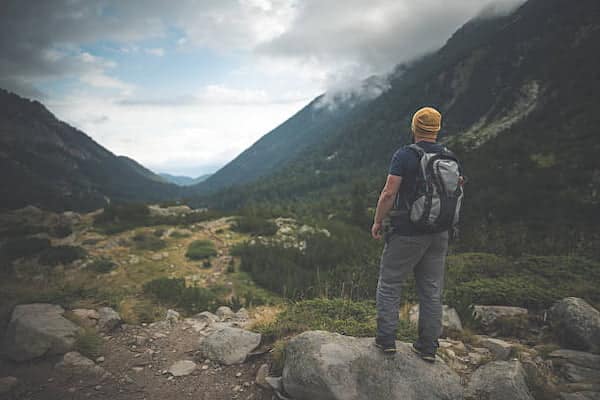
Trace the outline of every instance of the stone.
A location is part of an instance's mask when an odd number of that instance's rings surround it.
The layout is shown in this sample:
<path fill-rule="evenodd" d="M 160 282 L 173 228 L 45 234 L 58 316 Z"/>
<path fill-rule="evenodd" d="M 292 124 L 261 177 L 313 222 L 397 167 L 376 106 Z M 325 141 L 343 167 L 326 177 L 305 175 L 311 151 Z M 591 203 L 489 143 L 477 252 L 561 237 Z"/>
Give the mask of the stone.
<path fill-rule="evenodd" d="M 202 357 L 228 365 L 243 363 L 248 355 L 250 353 L 259 346 L 261 339 L 260 334 L 233 327 L 221 326 L 216 329 L 201 340 L 199 350 Z"/>
<path fill-rule="evenodd" d="M 512 344 L 505 341 L 499 339 L 482 336 L 477 336 L 478 341 L 478 345 L 487 349 L 488 349 L 496 360 L 506 360 L 510 357 L 513 346 Z"/>
<path fill-rule="evenodd" d="M 193 316 L 192 319 L 198 320 L 199 321 L 206 322 L 207 325 L 211 325 L 219 321 L 219 317 L 216 315 L 210 312 L 206 311 L 200 313 Z"/>
<path fill-rule="evenodd" d="M 461 321 L 459 316 L 456 310 L 452 308 L 447 305 L 443 305 L 442 320 L 442 324 L 443 328 L 449 330 L 462 331 L 463 329 Z M 409 321 L 415 325 L 418 325 L 419 313 L 419 306 L 418 304 L 411 307 L 409 311 Z"/>
<path fill-rule="evenodd" d="M 576 350 L 588 351 L 594 353 L 600 353 L 600 312 L 593 307 L 581 298 L 569 297 L 556 302 L 550 310 L 549 317 L 550 324 L 558 335 L 562 346 Z"/>
<path fill-rule="evenodd" d="M 180 360 L 171 365 L 168 370 L 169 373 L 176 377 L 185 376 L 189 375 L 196 369 L 196 365 L 193 361 L 187 360 Z"/>
<path fill-rule="evenodd" d="M 6 376 L 8 377 L 4 377 L 0 378 L 0 395 L 5 395 L 9 394 L 14 391 L 14 390 L 17 386 L 19 382 L 17 378 L 12 376 Z"/>
<path fill-rule="evenodd" d="M 411 350 L 410 344 L 397 342 L 398 351 L 393 355 L 386 355 L 375 346 L 373 338 L 358 338 L 322 331 L 307 331 L 291 339 L 287 346 L 282 381 L 284 392 L 296 399 L 327 400 L 354 400 L 365 399 L 376 400 L 457 399 L 463 399 L 463 392 L 459 376 L 453 371 L 439 358 L 433 364 L 425 362 Z"/>
<path fill-rule="evenodd" d="M 83 356 L 77 352 L 68 352 L 63 357 L 61 361 L 55 365 L 55 368 L 63 373 L 73 377 L 86 378 L 90 378 L 96 381 L 101 380 L 106 375 L 106 371 L 101 367 L 97 365 L 91 360 Z"/>
<path fill-rule="evenodd" d="M 482 399 L 491 400 L 534 400 L 526 384 L 526 374 L 524 369 L 519 361 L 494 361 L 486 364 L 477 369 L 473 374 L 465 390 L 465 400 L 478 400 Z"/>
<path fill-rule="evenodd" d="M 244 321 L 248 320 L 250 318 L 249 315 L 248 311 L 244 308 L 240 308 L 235 314 L 235 319 L 239 320 Z"/>
<path fill-rule="evenodd" d="M 97 311 L 92 309 L 75 309 L 71 311 L 71 312 L 79 324 L 84 327 L 95 327 L 97 324 L 99 319 L 99 315 Z"/>
<path fill-rule="evenodd" d="M 234 318 L 235 316 L 235 312 L 234 314 L 230 307 L 225 306 L 220 306 L 216 311 L 216 316 L 222 321 L 226 321 Z"/>
<path fill-rule="evenodd" d="M 60 306 L 49 304 L 30 304 L 26 305 L 19 305 L 14 308 L 4 339 L 4 350 L 6 355 L 14 361 L 24 361 L 48 355 L 54 355 L 63 354 L 71 350 L 75 344 L 76 336 L 80 329 L 77 325 L 63 317 L 64 311 Z"/>
<path fill-rule="evenodd" d="M 180 319 L 180 315 L 177 311 L 170 309 L 168 309 L 166 313 L 165 320 L 172 326 L 176 324 L 179 320 Z"/>
<path fill-rule="evenodd" d="M 500 306 L 474 305 L 474 313 L 477 318 L 480 318 L 480 322 L 483 327 L 490 327 L 499 319 L 506 318 L 525 317 L 529 314 L 527 309 L 518 307 Z"/>
<path fill-rule="evenodd" d="M 547 356 L 552 360 L 554 364 L 569 363 L 586 368 L 596 369 L 600 371 L 600 355 L 584 352 L 572 350 L 564 349 L 560 349 L 552 352 Z"/>
<path fill-rule="evenodd" d="M 255 382 L 257 385 L 263 388 L 270 388 L 270 385 L 267 383 L 266 378 L 268 377 L 269 371 L 269 365 L 267 364 L 262 364 L 259 368 L 256 375 Z"/>
<path fill-rule="evenodd" d="M 586 391 L 582 391 L 584 392 L 565 393 L 561 393 L 560 396 L 560 400 L 600 400 L 600 392 Z"/>
<path fill-rule="evenodd" d="M 113 309 L 109 307 L 103 307 L 98 310 L 99 317 L 98 324 L 98 330 L 106 333 L 111 332 L 121 325 L 122 321 L 120 315 Z"/>
<path fill-rule="evenodd" d="M 204 330 L 208 325 L 206 321 L 201 321 L 191 318 L 185 318 L 183 322 L 190 327 L 196 332 L 200 332 Z"/>

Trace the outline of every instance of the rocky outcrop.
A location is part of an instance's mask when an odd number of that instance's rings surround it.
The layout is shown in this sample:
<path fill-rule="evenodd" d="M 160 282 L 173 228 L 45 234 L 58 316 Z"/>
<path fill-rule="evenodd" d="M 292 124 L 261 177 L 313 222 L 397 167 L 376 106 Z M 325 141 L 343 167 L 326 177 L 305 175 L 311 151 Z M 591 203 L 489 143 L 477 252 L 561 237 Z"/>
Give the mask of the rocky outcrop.
<path fill-rule="evenodd" d="M 449 330 L 462 331 L 463 327 L 459 316 L 456 310 L 452 308 L 447 305 L 443 305 L 442 321 L 442 325 L 445 330 Z M 409 311 L 409 318 L 410 322 L 416 325 L 418 324 L 419 314 L 419 305 L 414 305 Z"/>
<path fill-rule="evenodd" d="M 462 399 L 463 392 L 458 375 L 440 360 L 432 364 L 425 362 L 412 352 L 408 344 L 398 343 L 398 351 L 395 355 L 387 356 L 377 349 L 372 338 L 357 338 L 321 331 L 309 331 L 297 336 L 290 341 L 287 347 L 282 380 L 283 388 L 293 399 L 328 400 L 351 400 L 368 399 L 372 400 L 417 399 Z"/>
<path fill-rule="evenodd" d="M 75 309 L 71 311 L 71 312 L 75 319 L 81 326 L 88 327 L 95 327 L 98 323 L 100 317 L 97 311 L 92 309 Z"/>
<path fill-rule="evenodd" d="M 483 399 L 488 400 L 534 400 L 526 384 L 526 374 L 520 362 L 516 361 L 497 361 L 491 362 L 477 369 L 471 377 L 465 391 L 465 400 L 479 400 Z"/>
<path fill-rule="evenodd" d="M 4 339 L 4 351 L 8 357 L 16 361 L 24 361 L 47 355 L 63 354 L 71 350 L 74 346 L 79 327 L 70 321 L 63 317 L 64 311 L 62 307 L 50 304 L 30 304 L 26 305 L 19 305 L 14 308 Z"/>
<path fill-rule="evenodd" d="M 112 331 L 122 324 L 122 320 L 119 314 L 113 309 L 109 307 L 103 307 L 98 309 L 99 318 L 97 326 L 99 331 L 107 333 Z"/>
<path fill-rule="evenodd" d="M 600 353 L 600 312 L 593 307 L 581 298 L 569 297 L 556 302 L 551 309 L 549 315 L 551 325 L 559 337 L 562 346 L 576 350 L 591 351 L 589 352 Z"/>
<path fill-rule="evenodd" d="M 261 335 L 256 333 L 237 328 L 226 326 L 219 326 L 207 336 L 201 340 L 199 351 L 201 356 L 218 362 L 227 365 L 243 363 L 249 354 L 259 346 L 261 341 Z"/>
<path fill-rule="evenodd" d="M 225 306 L 220 306 L 216 311 L 216 316 L 222 321 L 226 321 L 234 318 L 235 314 L 229 307 Z"/>

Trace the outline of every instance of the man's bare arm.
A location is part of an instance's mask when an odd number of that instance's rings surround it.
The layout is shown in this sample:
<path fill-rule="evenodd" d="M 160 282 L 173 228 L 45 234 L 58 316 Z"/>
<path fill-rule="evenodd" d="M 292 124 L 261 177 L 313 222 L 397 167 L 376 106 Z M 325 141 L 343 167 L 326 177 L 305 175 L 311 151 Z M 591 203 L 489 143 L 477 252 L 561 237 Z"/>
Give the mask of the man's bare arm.
<path fill-rule="evenodd" d="M 402 177 L 393 175 L 388 175 L 385 185 L 379 197 L 372 230 L 372 236 L 376 239 L 380 239 L 382 235 L 381 232 L 382 222 L 385 217 L 392 208 L 396 196 L 399 190 L 402 181 Z"/>

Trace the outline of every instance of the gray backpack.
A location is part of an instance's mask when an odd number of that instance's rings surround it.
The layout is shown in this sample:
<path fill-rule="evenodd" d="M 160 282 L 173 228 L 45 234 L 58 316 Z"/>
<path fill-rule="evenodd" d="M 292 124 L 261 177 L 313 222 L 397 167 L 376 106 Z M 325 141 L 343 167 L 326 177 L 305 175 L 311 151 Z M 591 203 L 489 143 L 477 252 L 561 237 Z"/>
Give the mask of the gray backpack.
<path fill-rule="evenodd" d="M 407 147 L 416 153 L 419 161 L 415 195 L 412 199 L 407 199 L 407 204 L 410 220 L 419 231 L 430 233 L 443 232 L 451 229 L 456 235 L 463 195 L 463 189 L 460 183 L 461 174 L 459 161 L 454 154 L 445 147 L 441 152 L 433 153 L 426 153 L 419 145 L 413 144 Z"/>

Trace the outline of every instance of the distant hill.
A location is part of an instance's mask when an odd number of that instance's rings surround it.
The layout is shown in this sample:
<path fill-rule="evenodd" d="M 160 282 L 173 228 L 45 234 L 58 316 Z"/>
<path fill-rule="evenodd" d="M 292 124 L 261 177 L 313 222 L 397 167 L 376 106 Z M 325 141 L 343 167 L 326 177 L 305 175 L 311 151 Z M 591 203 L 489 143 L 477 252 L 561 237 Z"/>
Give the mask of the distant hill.
<path fill-rule="evenodd" d="M 158 177 L 134 161 L 125 157 L 118 157 L 95 142 L 84 133 L 59 120 L 39 102 L 28 100 L 0 89 L 0 167 L 3 190 L 0 199 L 0 209 L 12 209 L 30 205 L 52 210 L 90 210 L 103 206 L 108 201 L 160 201 L 179 197 L 181 191 L 177 186 L 161 182 Z"/>
<path fill-rule="evenodd" d="M 411 115 L 422 105 L 433 105 L 444 113 L 442 137 L 462 158 L 469 181 L 463 216 L 463 248 L 503 252 L 568 253 L 586 248 L 599 257 L 600 191 L 599 134 L 600 52 L 596 51 L 600 38 L 600 1 L 582 0 L 575 5 L 565 0 L 530 0 L 509 15 L 474 19 L 459 29 L 440 50 L 406 67 L 401 74 L 391 77 L 389 90 L 379 97 L 345 113 L 323 113 L 320 118 L 331 123 L 314 128 L 314 119 L 308 117 L 309 106 L 256 143 L 284 141 L 283 126 L 293 127 L 296 134 L 316 128 L 311 144 L 293 153 L 250 185 L 237 186 L 198 200 L 199 204 L 229 209 L 263 204 L 266 209 L 298 210 L 312 216 L 345 215 L 357 204 L 373 207 L 383 182 L 391 156 L 400 145 L 407 142 Z M 256 145 L 245 152 L 255 154 L 254 164 L 260 164 Z M 221 171 L 240 167 L 235 161 Z"/>
<path fill-rule="evenodd" d="M 135 170 L 144 177 L 157 182 L 166 183 L 173 183 L 163 178 L 160 174 L 156 174 L 137 162 L 135 160 L 125 156 L 118 156 L 118 158 L 125 162 L 129 164 L 131 168 Z"/>
<path fill-rule="evenodd" d="M 213 174 L 205 174 L 200 176 L 196 178 L 192 178 L 187 176 L 177 176 L 164 173 L 160 173 L 159 176 L 164 180 L 171 183 L 181 186 L 191 186 L 199 183 L 204 181 L 209 178 Z"/>

